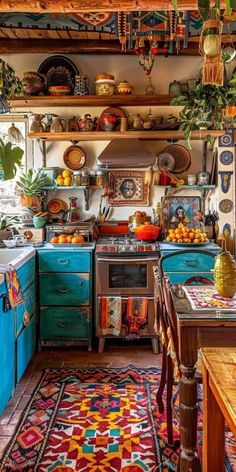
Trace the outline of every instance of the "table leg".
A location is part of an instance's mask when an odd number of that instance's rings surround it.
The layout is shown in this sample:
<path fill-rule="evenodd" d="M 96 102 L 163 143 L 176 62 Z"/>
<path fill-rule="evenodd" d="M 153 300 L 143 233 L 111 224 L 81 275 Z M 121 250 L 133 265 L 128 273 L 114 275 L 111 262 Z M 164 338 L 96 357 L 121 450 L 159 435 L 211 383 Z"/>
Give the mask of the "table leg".
<path fill-rule="evenodd" d="M 210 386 L 210 377 L 204 365 L 203 370 L 203 445 L 203 472 L 210 472 L 214 469 L 214 472 L 222 472 L 225 470 L 224 465 L 224 429 L 225 425 L 224 421 L 224 417 L 220 409 Z"/>

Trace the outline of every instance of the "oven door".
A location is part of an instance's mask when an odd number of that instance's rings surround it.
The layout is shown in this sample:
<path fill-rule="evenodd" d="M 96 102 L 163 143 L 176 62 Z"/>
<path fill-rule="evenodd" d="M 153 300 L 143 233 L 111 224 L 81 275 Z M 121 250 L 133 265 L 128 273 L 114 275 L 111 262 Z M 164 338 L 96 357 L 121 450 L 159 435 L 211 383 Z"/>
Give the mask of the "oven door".
<path fill-rule="evenodd" d="M 133 295 L 131 296 L 140 295 L 144 296 L 149 295 L 153 296 L 154 289 L 153 265 L 157 265 L 157 258 L 155 257 L 109 257 L 97 256 L 96 261 L 96 291 L 97 295 Z"/>

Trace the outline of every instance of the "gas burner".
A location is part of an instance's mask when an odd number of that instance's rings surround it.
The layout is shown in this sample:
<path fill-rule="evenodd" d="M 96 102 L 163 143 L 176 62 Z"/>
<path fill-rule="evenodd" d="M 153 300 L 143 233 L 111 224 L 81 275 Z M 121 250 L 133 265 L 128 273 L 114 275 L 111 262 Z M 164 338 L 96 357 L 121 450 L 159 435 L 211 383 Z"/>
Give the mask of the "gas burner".
<path fill-rule="evenodd" d="M 159 244 L 152 242 L 145 242 L 134 239 L 131 239 L 127 237 L 119 238 L 110 237 L 106 238 L 100 238 L 97 244 L 96 249 L 96 253 L 103 254 L 109 254 L 118 256 L 119 254 L 124 255 L 130 256 L 135 255 L 150 255 L 150 253 L 155 253 L 159 252 Z"/>

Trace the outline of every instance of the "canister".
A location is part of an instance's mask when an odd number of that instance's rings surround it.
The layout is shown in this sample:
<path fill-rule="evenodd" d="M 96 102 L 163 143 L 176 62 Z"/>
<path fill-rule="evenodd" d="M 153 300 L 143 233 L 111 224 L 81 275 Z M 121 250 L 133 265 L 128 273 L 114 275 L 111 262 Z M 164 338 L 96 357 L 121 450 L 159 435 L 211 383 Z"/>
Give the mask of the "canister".
<path fill-rule="evenodd" d="M 73 185 L 76 186 L 80 186 L 81 184 L 81 171 L 74 171 L 73 174 Z"/>
<path fill-rule="evenodd" d="M 104 182 L 104 179 L 103 172 L 100 170 L 97 171 L 96 180 L 96 185 L 99 186 L 103 186 Z"/>
<path fill-rule="evenodd" d="M 92 169 L 89 172 L 89 185 L 94 186 L 96 185 L 96 171 Z"/>

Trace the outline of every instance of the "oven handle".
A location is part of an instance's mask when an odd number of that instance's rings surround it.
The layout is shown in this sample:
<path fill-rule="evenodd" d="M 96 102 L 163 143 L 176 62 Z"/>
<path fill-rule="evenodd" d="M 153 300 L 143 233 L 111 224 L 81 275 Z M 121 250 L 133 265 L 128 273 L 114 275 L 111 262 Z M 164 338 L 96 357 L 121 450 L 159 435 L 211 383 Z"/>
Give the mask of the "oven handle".
<path fill-rule="evenodd" d="M 97 258 L 97 261 L 100 262 L 125 262 L 127 263 L 128 261 L 133 262 L 150 261 L 157 261 L 158 259 L 158 257 L 142 257 L 142 256 L 139 258 L 135 258 L 131 257 L 123 258 L 118 257 L 116 258 Z"/>
<path fill-rule="evenodd" d="M 135 295 L 130 296 L 130 297 L 120 295 L 122 300 L 127 301 L 128 299 L 129 298 L 135 298 L 139 297 L 140 298 L 145 298 L 149 300 L 154 300 L 154 297 L 152 296 L 147 296 L 137 295 L 137 297 L 135 297 Z M 101 303 L 101 300 L 102 296 L 99 296 L 98 297 L 99 303 Z M 112 295 L 110 295 L 103 295 L 104 297 L 108 297 Z M 114 297 L 119 296 L 119 295 L 113 295 Z"/>

